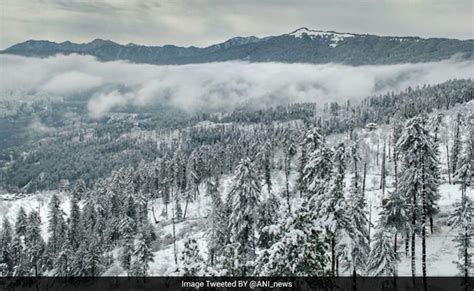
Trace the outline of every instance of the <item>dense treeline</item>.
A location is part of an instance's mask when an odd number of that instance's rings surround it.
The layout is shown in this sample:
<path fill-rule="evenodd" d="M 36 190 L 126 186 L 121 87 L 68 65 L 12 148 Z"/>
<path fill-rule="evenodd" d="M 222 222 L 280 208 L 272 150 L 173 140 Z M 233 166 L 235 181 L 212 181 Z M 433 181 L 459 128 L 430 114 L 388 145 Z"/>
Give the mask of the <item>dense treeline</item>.
<path fill-rule="evenodd" d="M 235 157 L 243 157 L 247 153 L 254 151 L 253 145 L 257 142 L 267 141 L 271 144 L 277 144 L 283 134 L 293 140 L 299 137 L 305 129 L 316 126 L 323 135 L 338 133 L 351 132 L 353 128 L 365 126 L 369 123 L 389 123 L 396 119 L 406 119 L 438 109 L 448 109 L 459 103 L 466 103 L 473 99 L 471 80 L 453 80 L 434 86 L 425 86 L 414 89 L 409 88 L 397 94 L 391 93 L 379 96 L 368 97 L 359 104 L 352 105 L 348 102 L 344 104 L 335 103 L 325 104 L 320 107 L 316 104 L 295 104 L 257 111 L 246 110 L 227 113 L 213 113 L 197 114 L 186 121 L 189 126 L 174 130 L 164 128 L 153 124 L 154 118 L 148 113 L 138 119 L 126 118 L 101 122 L 85 129 L 71 130 L 39 141 L 28 147 L 21 147 L 18 152 L 11 155 L 15 157 L 13 162 L 2 171 L 1 178 L 4 188 L 11 192 L 31 192 L 47 189 L 55 189 L 60 185 L 72 184 L 81 177 L 90 188 L 97 179 L 106 177 L 114 170 L 130 166 L 136 167 L 141 160 L 149 161 L 159 158 L 169 159 L 177 150 L 187 156 L 202 146 L 208 146 L 215 148 L 215 152 L 236 151 Z M 234 168 L 239 159 L 222 154 L 226 165 L 220 172 L 228 173 Z"/>

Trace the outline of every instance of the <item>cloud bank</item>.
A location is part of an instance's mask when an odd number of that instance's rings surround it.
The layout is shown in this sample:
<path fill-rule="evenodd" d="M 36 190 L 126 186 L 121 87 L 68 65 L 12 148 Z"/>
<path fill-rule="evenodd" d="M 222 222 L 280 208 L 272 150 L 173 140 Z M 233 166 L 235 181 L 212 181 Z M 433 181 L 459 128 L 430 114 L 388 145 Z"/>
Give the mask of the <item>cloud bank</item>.
<path fill-rule="evenodd" d="M 92 117 L 99 117 L 113 109 L 129 105 L 146 107 L 152 104 L 161 104 L 175 107 L 190 112 L 202 110 L 229 110 L 245 106 L 260 108 L 288 103 L 358 100 L 366 96 L 385 92 L 402 90 L 409 86 L 440 83 L 452 78 L 472 78 L 474 61 L 459 61 L 455 59 L 429 63 L 367 66 L 356 67 L 337 64 L 325 64 L 321 65 L 301 64 L 228 62 L 174 66 L 165 66 L 142 64 L 134 64 L 121 61 L 101 62 L 90 56 L 69 55 L 46 58 L 30 58 L 8 55 L 1 55 L 0 100 L 6 96 L 5 92 L 24 91 L 33 96 L 54 96 L 66 98 L 82 94 L 88 96 L 88 108 Z"/>

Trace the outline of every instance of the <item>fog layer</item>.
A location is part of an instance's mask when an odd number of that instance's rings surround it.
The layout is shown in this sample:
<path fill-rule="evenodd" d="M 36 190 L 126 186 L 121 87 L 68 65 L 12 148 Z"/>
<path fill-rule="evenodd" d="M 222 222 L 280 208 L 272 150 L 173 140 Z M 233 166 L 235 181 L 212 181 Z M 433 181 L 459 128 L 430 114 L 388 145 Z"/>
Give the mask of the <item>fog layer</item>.
<path fill-rule="evenodd" d="M 28 94 L 35 98 L 42 96 L 54 96 L 66 98 L 85 94 L 88 99 L 88 108 L 91 116 L 98 117 L 115 108 L 131 105 L 146 106 L 153 104 L 171 105 L 190 112 L 198 110 L 228 110 L 243 106 L 261 108 L 280 104 L 302 102 L 319 102 L 357 100 L 366 96 L 391 91 L 399 91 L 411 86 L 439 83 L 454 78 L 472 78 L 474 61 L 459 61 L 454 59 L 430 63 L 366 66 L 355 67 L 337 64 L 314 65 L 310 64 L 258 63 L 231 62 L 173 66 L 166 66 L 142 64 L 133 64 L 121 61 L 101 62 L 90 56 L 69 55 L 46 58 L 31 58 L 8 55 L 0 55 L 1 92 L 0 99 L 8 98 L 12 92 L 20 91 Z"/>

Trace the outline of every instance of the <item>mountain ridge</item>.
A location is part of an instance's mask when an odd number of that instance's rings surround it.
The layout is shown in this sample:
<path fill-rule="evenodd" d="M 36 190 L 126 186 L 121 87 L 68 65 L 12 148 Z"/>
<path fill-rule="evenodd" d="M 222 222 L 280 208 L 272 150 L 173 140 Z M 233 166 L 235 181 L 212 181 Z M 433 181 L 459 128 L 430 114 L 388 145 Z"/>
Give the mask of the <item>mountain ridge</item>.
<path fill-rule="evenodd" d="M 436 61 L 447 59 L 455 55 L 461 55 L 461 59 L 474 59 L 474 40 L 462 40 L 443 38 L 425 38 L 409 36 L 404 37 L 394 36 L 380 36 L 368 34 L 344 33 L 333 31 L 313 30 L 302 27 L 289 33 L 259 38 L 254 36 L 242 37 L 238 36 L 219 43 L 204 47 L 189 46 L 183 47 L 173 45 L 149 46 L 131 43 L 124 45 L 112 41 L 98 38 L 86 43 L 75 43 L 68 41 L 59 43 L 46 40 L 29 40 L 13 45 L 0 53 L 28 56 L 45 57 L 60 54 L 81 54 L 92 55 L 103 61 L 124 60 L 137 63 L 143 63 L 173 65 L 240 60 L 252 62 L 318 63 L 338 63 L 354 65 L 383 64 Z"/>

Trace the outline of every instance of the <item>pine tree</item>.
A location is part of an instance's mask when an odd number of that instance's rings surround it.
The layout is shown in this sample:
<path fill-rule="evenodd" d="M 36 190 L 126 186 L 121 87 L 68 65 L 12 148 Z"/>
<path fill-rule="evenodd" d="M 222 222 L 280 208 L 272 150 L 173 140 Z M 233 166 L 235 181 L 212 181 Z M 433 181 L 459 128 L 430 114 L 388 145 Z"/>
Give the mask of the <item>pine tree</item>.
<path fill-rule="evenodd" d="M 263 152 L 263 156 L 264 178 L 265 183 L 267 187 L 269 193 L 272 192 L 271 167 L 272 169 L 272 146 L 270 142 L 266 142 L 264 146 Z"/>
<path fill-rule="evenodd" d="M 84 269 L 88 277 L 96 277 L 101 275 L 104 270 L 104 263 L 103 259 L 102 250 L 100 246 L 99 238 L 95 235 L 94 235 L 88 245 L 87 249 L 85 253 L 84 264 Z"/>
<path fill-rule="evenodd" d="M 379 223 L 381 228 L 389 229 L 393 229 L 394 235 L 394 243 L 393 247 L 395 252 L 397 252 L 397 242 L 398 234 L 403 234 L 411 232 L 410 217 L 409 209 L 410 201 L 406 199 L 396 190 L 392 191 L 389 191 L 387 196 L 382 200 L 382 206 L 381 210 L 379 214 Z"/>
<path fill-rule="evenodd" d="M 81 212 L 76 199 L 72 198 L 74 199 L 71 199 L 71 208 L 69 222 L 69 232 L 68 237 L 71 248 L 74 251 L 78 249 L 83 237 L 84 229 L 83 231 L 83 226 L 81 222 Z"/>
<path fill-rule="evenodd" d="M 472 226 L 474 222 L 474 204 L 467 194 L 467 188 L 470 184 L 471 180 L 471 163 L 468 159 L 469 155 L 466 151 L 466 154 L 461 157 L 460 162 L 460 166 L 457 171 L 455 176 L 461 185 L 461 201 L 455 204 L 455 208 L 451 216 L 449 221 L 452 226 L 459 228 L 459 232 L 453 241 L 456 242 L 456 246 L 458 249 L 458 254 L 459 262 L 455 262 L 462 275 L 467 279 L 470 275 L 474 266 L 472 259 L 472 254 L 468 253 L 473 246 L 472 240 L 474 236 L 474 229 Z"/>
<path fill-rule="evenodd" d="M 59 250 L 62 244 L 62 239 L 64 236 L 64 225 L 65 223 L 63 217 L 64 213 L 60 207 L 60 202 L 57 196 L 53 195 L 49 204 L 48 227 L 49 236 L 48 245 L 50 245 L 50 249 L 51 251 L 50 255 L 54 257 Z"/>
<path fill-rule="evenodd" d="M 258 276 L 322 276 L 327 275 L 326 269 L 328 259 L 326 255 L 327 251 L 327 245 L 322 238 L 323 236 L 322 231 L 316 222 L 316 211 L 312 209 L 308 202 L 305 202 L 293 215 L 282 221 L 276 233 L 282 234 L 273 245 L 268 249 L 262 250 L 257 257 L 256 266 L 254 274 Z"/>
<path fill-rule="evenodd" d="M 211 198 L 211 209 L 208 218 L 209 227 L 207 235 L 208 239 L 209 259 L 210 265 L 214 265 L 216 262 L 216 258 L 221 256 L 226 243 L 228 238 L 228 234 L 226 231 L 227 227 L 227 223 L 226 208 L 220 197 L 218 190 L 218 180 L 213 181 L 209 180 L 207 184 L 208 193 Z"/>
<path fill-rule="evenodd" d="M 422 269 L 424 285 L 426 285 L 426 222 L 428 212 L 427 201 L 427 194 L 430 190 L 428 184 L 436 182 L 435 173 L 432 166 L 437 163 L 436 150 L 426 126 L 425 118 L 423 116 L 416 117 L 408 121 L 397 144 L 397 149 L 402 158 L 403 164 L 403 171 L 400 188 L 402 195 L 408 199 L 412 199 L 411 211 L 412 215 L 412 252 L 411 256 L 412 264 L 412 276 L 416 277 L 415 266 L 415 234 L 421 223 L 422 253 Z M 422 200 L 421 221 L 419 221 L 420 211 L 418 203 L 420 196 Z"/>
<path fill-rule="evenodd" d="M 17 215 L 15 226 L 16 235 L 20 236 L 24 236 L 26 234 L 27 222 L 27 216 L 26 212 L 23 207 L 20 207 L 20 208 Z"/>
<path fill-rule="evenodd" d="M 133 228 L 131 225 L 133 222 L 129 219 L 131 218 L 127 218 L 128 223 L 124 224 L 124 228 L 122 228 L 123 246 L 120 258 L 120 263 L 122 268 L 127 271 L 127 272 L 131 270 L 132 257 L 133 253 Z"/>
<path fill-rule="evenodd" d="M 368 271 L 371 275 L 376 276 L 397 276 L 397 267 L 399 259 L 398 254 L 394 249 L 392 245 L 393 237 L 394 237 L 391 229 L 385 228 L 384 223 L 379 223 L 376 232 L 375 232 L 371 251 L 369 256 L 368 267 Z"/>
<path fill-rule="evenodd" d="M 28 225 L 26 230 L 25 239 L 25 246 L 28 265 L 31 273 L 34 277 L 41 275 L 42 267 L 42 256 L 44 252 L 45 248 L 45 243 L 41 235 L 41 228 L 40 230 L 41 223 L 40 214 L 36 211 L 32 211 L 28 217 Z"/>
<path fill-rule="evenodd" d="M 349 209 L 348 210 L 348 214 L 352 219 L 352 229 L 351 242 L 352 246 L 348 249 L 352 250 L 348 256 L 350 259 L 348 266 L 352 268 L 353 276 L 356 277 L 358 271 L 364 271 L 366 265 L 366 261 L 370 251 L 368 227 L 370 222 L 368 221 L 367 214 L 367 204 L 365 198 L 359 185 L 358 179 L 357 168 L 352 182 L 350 194 L 348 202 Z"/>
<path fill-rule="evenodd" d="M 199 247 L 195 239 L 191 239 L 186 240 L 184 244 L 184 249 L 182 252 L 180 259 L 182 267 L 183 275 L 186 276 L 197 276 L 202 275 L 205 270 L 204 260 L 199 252 Z"/>
<path fill-rule="evenodd" d="M 431 173 L 431 180 L 426 182 L 426 190 L 427 214 L 429 218 L 430 222 L 430 232 L 433 233 L 434 220 L 433 217 L 439 212 L 439 208 L 437 204 L 440 198 L 439 189 L 440 180 L 441 176 L 439 168 L 440 142 L 440 126 L 442 119 L 442 115 L 437 113 L 430 121 L 429 127 L 433 134 L 432 140 L 433 140 L 434 151 L 436 158 L 428 162 L 428 167 Z"/>
<path fill-rule="evenodd" d="M 233 262 L 231 271 L 233 275 L 244 275 L 252 273 L 249 265 L 255 255 L 256 243 L 255 233 L 257 221 L 257 211 L 259 208 L 260 202 L 261 188 L 258 176 L 250 159 L 246 158 L 241 161 L 236 168 L 231 189 L 229 193 L 232 206 L 232 210 L 229 221 L 230 235 L 230 243 L 234 246 L 234 251 L 230 260 Z"/>
<path fill-rule="evenodd" d="M 474 265 L 472 259 L 472 254 L 470 251 L 474 245 L 472 242 L 474 235 L 473 227 L 472 226 L 474 219 L 474 204 L 470 198 L 466 195 L 464 195 L 460 203 L 457 203 L 454 211 L 451 217 L 451 222 L 453 226 L 459 226 L 459 232 L 453 240 L 456 244 L 458 251 L 458 257 L 459 261 L 454 261 L 458 268 L 461 275 L 467 278 L 472 275 Z"/>
<path fill-rule="evenodd" d="M 15 277 L 20 277 L 27 276 L 29 275 L 27 263 L 25 253 L 25 251 L 23 247 L 23 244 L 19 235 L 15 235 L 11 246 L 11 251 L 13 262 L 14 267 L 13 274 L 11 274 Z"/>
<path fill-rule="evenodd" d="M 14 266 L 13 253 L 12 255 L 11 250 L 13 239 L 13 231 L 10 222 L 5 216 L 3 219 L 1 232 L 0 233 L 0 265 L 3 265 L 1 272 L 3 276 L 10 276 L 13 272 Z"/>
<path fill-rule="evenodd" d="M 299 172 L 298 187 L 302 195 L 304 195 L 309 198 L 315 192 L 322 182 L 326 176 L 324 175 L 326 170 L 331 170 L 330 158 L 330 154 L 325 144 L 324 137 L 318 132 L 316 128 L 312 128 L 306 132 L 301 143 L 301 151 Z M 311 185 L 314 189 L 307 189 Z"/>
<path fill-rule="evenodd" d="M 347 254 L 352 252 L 349 245 L 343 242 L 350 241 L 350 237 L 354 237 L 353 225 L 347 211 L 348 207 L 344 197 L 344 183 L 346 164 L 345 158 L 346 158 L 345 146 L 341 143 L 335 150 L 333 156 L 333 168 L 331 171 L 331 180 L 327 181 L 323 187 L 323 193 L 315 198 L 316 208 L 319 215 L 319 221 L 324 227 L 331 245 L 331 272 L 333 276 L 337 276 L 338 270 L 337 269 L 340 251 L 342 250 Z"/>
<path fill-rule="evenodd" d="M 86 201 L 86 202 L 82 210 L 81 220 L 83 233 L 84 236 L 89 236 L 93 234 L 94 227 L 96 223 L 97 219 L 97 213 L 95 209 L 95 207 L 92 201 Z"/>
<path fill-rule="evenodd" d="M 79 201 L 84 198 L 87 190 L 86 187 L 86 185 L 83 179 L 79 179 L 75 184 L 72 193 L 72 197 L 77 200 Z"/>
<path fill-rule="evenodd" d="M 451 149 L 451 172 L 454 173 L 457 171 L 458 165 L 458 160 L 461 153 L 461 132 L 462 114 L 458 113 L 456 117 L 455 125 L 454 126 L 454 130 L 453 145 Z"/>
<path fill-rule="evenodd" d="M 66 239 L 63 243 L 61 249 L 58 254 L 54 262 L 53 266 L 55 271 L 54 272 L 56 276 L 61 277 L 67 277 L 71 275 L 72 269 L 73 257 L 73 252 L 71 248 L 71 246 L 68 239 Z"/>
<path fill-rule="evenodd" d="M 181 205 L 180 196 L 180 194 L 178 193 L 176 193 L 175 202 L 174 215 L 173 219 L 174 219 L 177 221 L 181 221 L 183 218 L 183 213 Z"/>
<path fill-rule="evenodd" d="M 131 266 L 131 272 L 133 276 L 146 276 L 150 267 L 150 263 L 153 262 L 153 254 L 150 248 L 151 238 L 149 233 L 145 227 L 139 234 L 138 238 L 134 247 Z"/>
<path fill-rule="evenodd" d="M 73 255 L 71 266 L 71 275 L 73 276 L 80 277 L 89 276 L 89 271 L 88 273 L 86 262 L 86 258 L 88 250 L 87 251 L 88 246 L 88 242 L 84 241 L 82 241 L 79 246 L 77 250 Z"/>
<path fill-rule="evenodd" d="M 257 226 L 260 231 L 260 234 L 258 240 L 258 246 L 261 248 L 266 249 L 270 247 L 275 241 L 276 237 L 272 232 L 272 228 L 279 220 L 279 216 L 280 202 L 278 197 L 272 193 L 270 193 L 260 206 L 259 216 L 258 219 Z"/>
<path fill-rule="evenodd" d="M 284 134 L 282 142 L 284 158 L 284 162 L 285 184 L 286 200 L 287 202 L 288 214 L 291 214 L 290 191 L 289 186 L 289 177 L 291 169 L 291 165 L 293 157 L 296 155 L 297 151 L 296 146 L 293 141 L 291 136 L 291 132 L 287 131 Z"/>
<path fill-rule="evenodd" d="M 471 188 L 474 184 L 474 134 L 474 124 L 471 124 L 469 128 L 470 128 L 469 132 L 469 136 L 467 144 L 467 161 L 470 161 L 470 175 L 469 179 L 471 186 Z M 473 116 L 472 114 L 470 119 L 472 123 L 474 119 L 474 115 Z"/>
<path fill-rule="evenodd" d="M 331 175 L 333 164 L 332 158 L 333 154 L 333 151 L 325 146 L 321 146 L 321 147 L 312 152 L 308 156 L 308 161 L 303 171 L 304 175 L 302 181 L 305 185 L 305 195 L 308 200 L 315 196 L 321 195 L 324 191 L 326 186 L 329 182 Z"/>

